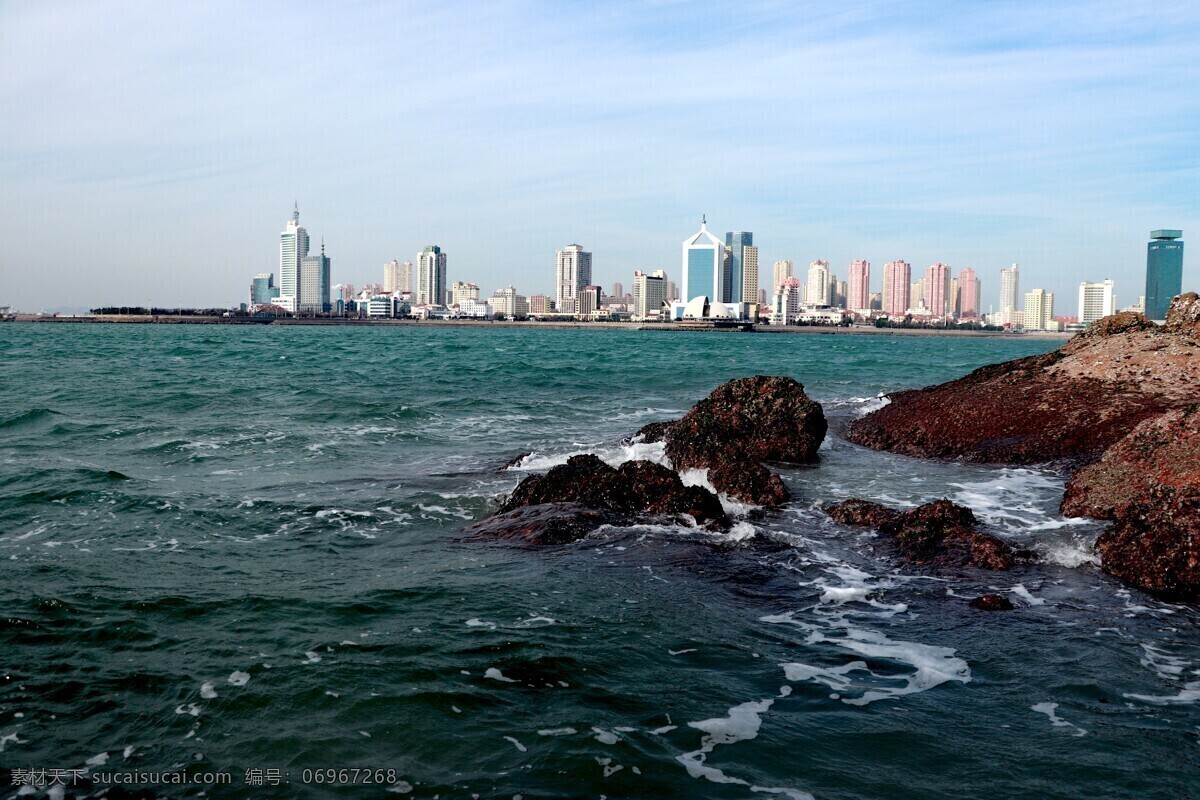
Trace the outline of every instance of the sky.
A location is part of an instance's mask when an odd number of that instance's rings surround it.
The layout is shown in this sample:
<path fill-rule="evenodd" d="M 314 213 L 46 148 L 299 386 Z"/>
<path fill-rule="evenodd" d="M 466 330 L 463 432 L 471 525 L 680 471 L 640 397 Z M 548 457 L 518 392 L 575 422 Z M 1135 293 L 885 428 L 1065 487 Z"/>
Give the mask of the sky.
<path fill-rule="evenodd" d="M 511 283 L 524 294 L 552 293 L 555 250 L 575 242 L 594 252 L 594 283 L 631 285 L 634 269 L 664 269 L 678 281 L 681 244 L 707 215 L 710 231 L 753 230 L 766 286 L 774 260 L 826 260 L 843 280 L 850 260 L 868 258 L 877 291 L 885 262 L 904 258 L 919 272 L 936 260 L 981 274 L 984 310 L 998 303 L 999 269 L 1018 262 L 1022 287 L 1055 291 L 1057 313 L 1074 313 L 1079 281 L 1113 278 L 1120 306 L 1144 293 L 1145 247 L 1152 228 L 1181 228 L 1185 241 L 1184 289 L 1200 289 L 1200 7 L 1193 2 L 755 2 L 304 2 L 0 1 L 0 304 L 30 311 L 131 304 L 226 306 L 246 301 L 252 275 L 278 271 L 278 239 L 295 201 L 315 246 L 324 237 L 335 283 L 383 282 L 383 264 L 437 243 L 448 255 L 448 278 L 479 283 L 486 294 Z"/>

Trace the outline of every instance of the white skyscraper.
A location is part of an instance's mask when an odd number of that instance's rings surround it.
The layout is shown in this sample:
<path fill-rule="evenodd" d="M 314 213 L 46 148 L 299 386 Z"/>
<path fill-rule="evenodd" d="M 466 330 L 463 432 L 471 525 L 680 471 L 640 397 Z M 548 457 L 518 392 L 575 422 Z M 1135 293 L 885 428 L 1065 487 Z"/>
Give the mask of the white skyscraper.
<path fill-rule="evenodd" d="M 1113 292 L 1114 283 L 1110 278 L 1102 282 L 1084 282 L 1080 283 L 1078 312 L 1079 322 L 1087 324 L 1116 313 L 1115 300 Z"/>
<path fill-rule="evenodd" d="M 680 301 L 686 303 L 698 297 L 707 297 L 712 303 L 719 299 L 723 279 L 724 243 L 707 231 L 706 217 L 702 217 L 701 229 L 686 239 L 682 244 L 682 275 Z"/>
<path fill-rule="evenodd" d="M 1042 289 L 1034 289 L 1025 294 L 1025 307 L 1023 317 L 1023 325 L 1026 330 L 1042 331 L 1049 330 L 1057 330 L 1057 324 L 1052 321 L 1054 313 L 1053 309 L 1054 295 Z"/>
<path fill-rule="evenodd" d="M 439 246 L 431 245 L 425 247 L 418 256 L 417 279 L 417 285 L 415 295 L 415 301 L 417 305 L 440 305 L 446 303 L 446 281 L 447 255 L 441 251 Z"/>
<path fill-rule="evenodd" d="M 384 271 L 384 291 L 387 293 L 412 291 L 412 262 L 407 261 L 402 264 L 394 259 L 389 263 L 385 264 Z"/>
<path fill-rule="evenodd" d="M 759 280 L 758 247 L 753 245 L 743 245 L 742 250 L 742 281 L 741 298 L 744 303 L 757 304 L 759 296 Z"/>
<path fill-rule="evenodd" d="M 805 304 L 812 306 L 827 306 L 831 304 L 829 263 L 825 261 L 818 260 L 811 263 L 808 270 L 808 276 L 805 295 Z"/>
<path fill-rule="evenodd" d="M 1000 312 L 1002 322 L 1011 324 L 1014 320 L 1018 300 L 1019 284 L 1019 266 L 1015 263 L 1008 268 L 1001 270 L 1000 295 Z"/>
<path fill-rule="evenodd" d="M 574 313 L 578 297 L 585 287 L 592 284 L 592 253 L 584 250 L 579 244 L 571 244 L 556 253 L 556 288 L 555 299 L 559 312 Z"/>
<path fill-rule="evenodd" d="M 773 271 L 772 289 L 778 286 L 787 279 L 794 276 L 794 266 L 792 260 L 781 260 L 774 262 Z"/>
<path fill-rule="evenodd" d="M 309 243 L 308 233 L 305 228 L 299 225 L 298 202 L 294 207 L 293 213 L 281 235 L 280 246 L 280 295 L 278 299 L 279 305 L 291 312 L 297 311 L 297 297 L 299 290 L 299 278 L 301 262 L 308 255 Z"/>
<path fill-rule="evenodd" d="M 665 298 L 666 284 L 666 273 L 661 270 L 657 270 L 650 274 L 635 270 L 634 276 L 633 291 L 634 302 L 633 319 L 641 321 L 658 318 Z"/>

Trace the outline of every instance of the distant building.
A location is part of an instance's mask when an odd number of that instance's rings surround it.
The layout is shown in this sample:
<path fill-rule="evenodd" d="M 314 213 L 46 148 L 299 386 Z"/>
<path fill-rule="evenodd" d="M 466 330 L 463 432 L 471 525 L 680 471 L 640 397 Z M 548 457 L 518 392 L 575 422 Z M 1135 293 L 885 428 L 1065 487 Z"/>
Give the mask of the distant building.
<path fill-rule="evenodd" d="M 977 318 L 982 315 L 981 300 L 981 284 L 974 270 L 969 267 L 961 270 L 958 277 L 959 285 L 959 316 L 963 318 Z"/>
<path fill-rule="evenodd" d="M 802 310 L 801 283 L 796 277 L 789 277 L 780 282 L 775 288 L 771 304 L 770 321 L 771 325 L 785 325 L 793 323 Z"/>
<path fill-rule="evenodd" d="M 868 307 L 869 311 L 882 311 L 883 305 L 882 299 L 883 295 L 880 291 L 875 293 L 871 293 L 869 297 L 869 305 Z"/>
<path fill-rule="evenodd" d="M 809 265 L 804 302 L 810 306 L 826 306 L 831 305 L 830 278 L 828 261 L 816 260 Z"/>
<path fill-rule="evenodd" d="M 772 287 L 776 287 L 782 283 L 788 278 L 794 277 L 794 266 L 792 260 L 780 260 L 773 263 L 773 272 Z"/>
<path fill-rule="evenodd" d="M 740 302 L 756 304 L 758 300 L 759 290 L 759 278 L 758 247 L 747 243 L 742 249 L 742 284 Z M 745 234 L 749 236 L 753 234 Z"/>
<path fill-rule="evenodd" d="M 552 306 L 551 298 L 547 295 L 539 294 L 528 297 L 530 315 L 544 315 L 550 313 Z"/>
<path fill-rule="evenodd" d="M 1184 242 L 1180 241 L 1183 231 L 1176 229 L 1159 229 L 1151 232 L 1151 240 L 1147 247 L 1146 291 L 1144 304 L 1146 317 L 1153 320 L 1165 320 L 1172 299 L 1181 292 Z"/>
<path fill-rule="evenodd" d="M 614 298 L 622 298 L 624 295 L 624 285 L 620 282 L 614 282 L 612 286 L 612 291 L 611 296 Z"/>
<path fill-rule="evenodd" d="M 1115 284 L 1110 278 L 1102 282 L 1081 282 L 1079 291 L 1078 312 L 1078 322 L 1085 325 L 1112 314 L 1116 313 L 1116 303 L 1113 290 Z"/>
<path fill-rule="evenodd" d="M 249 302 L 250 306 L 274 304 L 279 296 L 279 288 L 274 285 L 274 275 L 270 273 L 262 273 L 254 276 L 250 289 L 250 297 Z"/>
<path fill-rule="evenodd" d="M 910 297 L 910 307 L 920 307 L 923 313 L 928 313 L 928 308 L 925 302 L 925 280 L 921 279 L 910 284 L 909 299 Z"/>
<path fill-rule="evenodd" d="M 577 297 L 577 314 L 580 319 L 590 319 L 595 317 L 600 307 L 600 300 L 602 293 L 602 288 L 597 285 L 590 285 L 584 287 Z"/>
<path fill-rule="evenodd" d="M 845 308 L 855 311 L 862 312 L 869 310 L 870 263 L 865 260 L 855 260 L 850 263 L 846 293 Z"/>
<path fill-rule="evenodd" d="M 323 244 L 319 255 L 307 256 L 301 260 L 297 295 L 295 305 L 295 311 L 313 313 L 327 312 L 331 310 L 331 264 Z"/>
<path fill-rule="evenodd" d="M 307 230 L 299 224 L 298 202 L 294 207 L 293 213 L 280 237 L 280 291 L 276 303 L 288 311 L 294 313 L 297 309 L 297 299 L 301 260 L 308 255 L 309 241 Z"/>
<path fill-rule="evenodd" d="M 706 229 L 706 218 L 702 218 L 700 230 L 682 243 L 682 291 L 678 300 L 686 303 L 697 297 L 708 297 L 710 301 L 718 300 L 723 280 L 724 244 Z"/>
<path fill-rule="evenodd" d="M 665 273 L 660 269 L 651 274 L 635 270 L 633 288 L 633 319 L 637 321 L 655 320 L 659 319 L 665 296 L 666 284 Z"/>
<path fill-rule="evenodd" d="M 931 314 L 937 317 L 944 317 L 948 315 L 949 311 L 950 288 L 951 280 L 950 267 L 938 261 L 926 269 L 923 284 L 922 298 Z"/>
<path fill-rule="evenodd" d="M 498 318 L 523 319 L 528 317 L 530 309 L 528 299 L 517 293 L 512 285 L 505 288 L 496 290 L 487 302 L 493 308 L 493 317 Z"/>
<path fill-rule="evenodd" d="M 1009 268 L 1001 269 L 1000 290 L 1000 306 L 999 311 L 1002 324 L 1016 324 L 1017 319 L 1016 314 L 1018 309 L 1019 283 L 1019 269 L 1018 264 L 1014 263 Z"/>
<path fill-rule="evenodd" d="M 456 316 L 463 318 L 474 319 L 490 319 L 493 312 L 493 307 L 486 302 L 482 302 L 475 298 L 465 297 L 457 304 L 457 309 Z"/>
<path fill-rule="evenodd" d="M 1033 289 L 1025 294 L 1025 305 L 1022 323 L 1026 330 L 1043 331 L 1058 330 L 1058 324 L 1053 319 L 1053 313 L 1054 295 L 1042 289 Z"/>
<path fill-rule="evenodd" d="M 665 286 L 665 297 L 666 301 L 671 302 L 675 301 L 679 299 L 679 293 L 678 288 L 675 282 L 667 280 Z"/>
<path fill-rule="evenodd" d="M 415 294 L 417 305 L 440 305 L 446 301 L 446 287 L 447 255 L 436 245 L 428 245 L 418 254 L 417 271 L 417 284 Z"/>
<path fill-rule="evenodd" d="M 725 242 L 727 260 L 722 273 L 722 291 L 719 300 L 724 303 L 740 304 L 744 296 L 745 260 L 745 249 L 753 245 L 753 232 L 727 232 Z M 757 276 L 754 278 L 754 293 L 757 293 Z M 754 253 L 756 269 L 757 267 L 757 249 Z"/>
<path fill-rule="evenodd" d="M 889 316 L 904 316 L 911 302 L 911 289 L 910 285 L 911 275 L 911 265 L 903 260 L 896 260 L 885 265 L 882 298 L 882 311 Z"/>
<path fill-rule="evenodd" d="M 477 284 L 460 281 L 455 281 L 451 287 L 451 305 L 459 305 L 465 300 L 478 300 L 480 296 L 480 290 Z"/>
<path fill-rule="evenodd" d="M 579 244 L 571 244 L 556 253 L 556 301 L 560 312 L 574 313 L 578 295 L 588 286 L 592 284 L 592 253 L 584 250 Z"/>

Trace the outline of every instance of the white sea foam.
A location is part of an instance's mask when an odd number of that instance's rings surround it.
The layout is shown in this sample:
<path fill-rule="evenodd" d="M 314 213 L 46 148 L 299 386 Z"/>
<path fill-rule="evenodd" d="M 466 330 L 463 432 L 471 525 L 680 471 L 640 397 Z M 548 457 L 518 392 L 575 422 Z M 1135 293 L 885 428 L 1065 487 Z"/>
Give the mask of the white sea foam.
<path fill-rule="evenodd" d="M 665 442 L 646 443 L 639 441 L 624 445 L 604 446 L 561 453 L 545 454 L 535 452 L 526 456 L 508 469 L 512 471 L 533 472 L 541 472 L 566 463 L 572 457 L 577 455 L 594 454 L 610 466 L 617 467 L 628 461 L 647 460 L 669 467 L 673 466 L 665 456 Z"/>
<path fill-rule="evenodd" d="M 604 744 L 613 745 L 619 742 L 620 738 L 615 732 L 597 727 L 592 727 L 592 731 L 596 734 L 595 739 Z"/>
<path fill-rule="evenodd" d="M 175 708 L 175 713 L 178 715 L 189 715 L 194 717 L 200 715 L 200 708 L 194 704 L 181 704 Z"/>
<path fill-rule="evenodd" d="M 106 765 L 109 759 L 109 755 L 107 752 L 103 752 L 86 760 L 84 765 L 92 767 Z"/>
<path fill-rule="evenodd" d="M 214 699 L 218 697 L 218 694 L 215 690 L 213 682 L 205 682 L 201 685 L 200 692 L 201 699 Z"/>
<path fill-rule="evenodd" d="M 502 682 L 511 683 L 517 683 L 518 681 L 504 676 L 500 669 L 494 667 L 490 667 L 485 671 L 484 676 L 486 678 Z"/>
<path fill-rule="evenodd" d="M 517 750 L 523 753 L 527 751 L 527 747 L 514 737 L 509 736 L 502 737 L 512 743 Z"/>
<path fill-rule="evenodd" d="M 465 623 L 467 627 L 478 628 L 486 628 L 490 630 L 494 630 L 498 627 L 496 623 L 484 621 L 478 618 L 470 618 Z"/>
<path fill-rule="evenodd" d="M 675 757 L 684 766 L 690 776 L 697 779 L 704 779 L 714 783 L 747 786 L 752 792 L 783 795 L 794 800 L 814 800 L 810 793 L 788 788 L 752 786 L 747 780 L 728 775 L 722 770 L 706 763 L 708 757 L 717 746 L 755 739 L 762 725 L 761 715 L 772 706 L 777 698 L 767 698 L 762 700 L 743 703 L 730 709 L 727 716 L 688 723 L 688 726 L 704 732 L 699 749 Z M 786 697 L 790 692 L 790 687 L 784 686 L 781 690 L 779 697 Z"/>
<path fill-rule="evenodd" d="M 1148 695 L 1128 693 L 1123 696 L 1156 705 L 1172 705 L 1193 704 L 1200 700 L 1200 680 L 1185 683 L 1178 693 L 1174 695 Z"/>
<path fill-rule="evenodd" d="M 1043 702 L 1031 706 L 1031 710 L 1046 715 L 1054 727 L 1066 727 L 1072 729 L 1072 735 L 1077 736 L 1087 736 L 1087 731 L 1056 715 L 1057 703 Z"/>
<path fill-rule="evenodd" d="M 251 677 L 249 673 L 241 671 L 234 671 L 227 679 L 228 683 L 234 686 L 243 686 L 247 684 Z"/>
<path fill-rule="evenodd" d="M 322 659 L 320 655 L 314 651 L 305 651 L 306 661 L 301 663 L 308 664 L 314 664 L 320 662 Z"/>
<path fill-rule="evenodd" d="M 1044 605 L 1046 601 L 1042 598 L 1036 597 L 1030 593 L 1023 584 L 1017 584 L 1009 589 L 1010 593 L 1020 598 L 1031 605 Z"/>
<path fill-rule="evenodd" d="M 568 735 L 573 735 L 577 733 L 577 729 L 570 727 L 560 727 L 562 728 L 545 729 L 541 729 L 536 732 L 541 736 L 551 736 L 549 737 Z"/>

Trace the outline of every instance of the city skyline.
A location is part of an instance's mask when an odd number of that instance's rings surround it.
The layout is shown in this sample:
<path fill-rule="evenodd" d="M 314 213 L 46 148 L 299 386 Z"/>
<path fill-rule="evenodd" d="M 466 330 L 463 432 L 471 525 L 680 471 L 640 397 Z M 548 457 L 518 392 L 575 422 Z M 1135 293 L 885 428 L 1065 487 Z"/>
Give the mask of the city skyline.
<path fill-rule="evenodd" d="M 500 4 L 483 10 L 451 4 L 337 7 L 214 4 L 177 10 L 136 2 L 124 5 L 8 4 L 0 13 L 7 41 L 0 53 L 0 302 L 24 308 L 88 306 L 133 301 L 172 305 L 228 305 L 243 297 L 247 275 L 275 271 L 279 254 L 259 237 L 297 197 L 325 236 L 344 281 L 378 282 L 379 264 L 408 260 L 432 241 L 451 254 L 451 277 L 547 293 L 546 254 L 577 241 L 595 253 L 595 283 L 630 282 L 633 270 L 676 269 L 678 238 L 705 212 L 721 232 L 753 229 L 760 263 L 828 261 L 840 277 L 853 259 L 972 268 L 984 279 L 984 310 L 995 303 L 994 271 L 1016 261 L 1035 284 L 1068 298 L 1082 281 L 1115 279 L 1122 299 L 1142 295 L 1146 230 L 1197 228 L 1194 171 L 1200 100 L 1190 89 L 1200 68 L 1200 13 L 1187 3 L 1161 3 L 1151 9 L 1078 3 L 971 6 L 862 4 L 832 10 L 775 4 L 609 4 L 603 8 Z M 435 37 L 453 42 L 461 58 L 438 62 L 394 43 Z M 322 126 L 278 124 L 305 106 L 322 112 Z M 297 58 L 291 45 L 316 29 L 325 33 L 309 58 Z M 711 100 L 738 100 L 736 117 L 710 113 Z M 181 251 L 176 239 L 190 229 L 205 245 Z M 1185 253 L 1184 285 L 1196 285 L 1194 257 Z M 594 44 L 583 54 L 572 44 L 583 34 Z"/>

